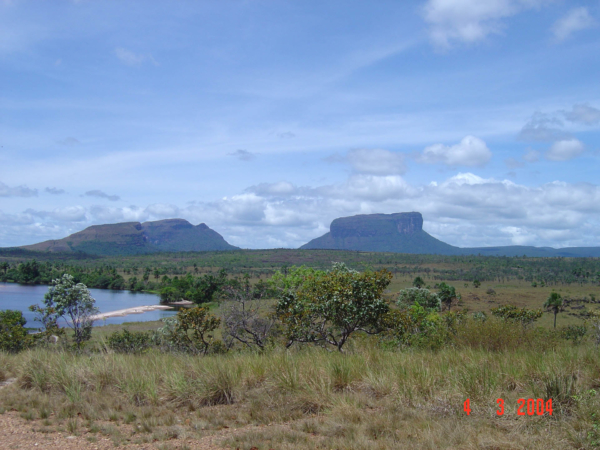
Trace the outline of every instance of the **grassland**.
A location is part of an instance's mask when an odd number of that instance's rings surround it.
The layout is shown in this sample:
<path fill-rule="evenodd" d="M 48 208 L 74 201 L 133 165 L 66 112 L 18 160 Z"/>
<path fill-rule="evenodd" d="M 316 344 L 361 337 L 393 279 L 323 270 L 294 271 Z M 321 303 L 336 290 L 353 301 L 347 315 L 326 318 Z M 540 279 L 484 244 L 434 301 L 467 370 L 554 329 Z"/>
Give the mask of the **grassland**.
<path fill-rule="evenodd" d="M 577 345 L 552 330 L 552 315 L 548 312 L 530 329 L 497 320 L 465 322 L 441 349 L 401 348 L 387 344 L 378 337 L 354 336 L 343 355 L 308 346 L 285 349 L 279 345 L 260 353 L 240 351 L 202 357 L 152 350 L 140 355 L 114 354 L 105 344 L 109 334 L 118 330 L 143 331 L 157 329 L 161 322 L 133 323 L 95 328 L 89 350 L 81 355 L 54 348 L 28 350 L 16 355 L 0 354 L 0 382 L 14 377 L 17 381 L 0 392 L 0 412 L 17 415 L 24 425 L 50 433 L 61 431 L 84 439 L 92 445 L 108 440 L 112 446 L 151 446 L 167 449 L 199 448 L 211 438 L 212 448 L 251 449 L 490 449 L 600 449 L 600 349 L 589 334 Z M 106 265 L 131 278 L 135 268 L 162 267 L 174 274 L 201 274 L 228 267 L 232 274 L 250 272 L 253 283 L 286 266 L 303 264 L 324 268 L 332 261 L 345 261 L 356 269 L 387 267 L 394 275 L 385 297 L 393 301 L 399 290 L 411 286 L 415 276 L 421 276 L 431 288 L 442 280 L 454 286 L 463 298 L 459 309 L 488 312 L 501 303 L 539 309 L 553 289 L 566 298 L 588 301 L 572 304 L 558 316 L 558 326 L 582 324 L 586 311 L 598 309 L 598 304 L 589 300 L 600 297 L 597 279 L 600 263 L 594 259 L 566 259 L 406 256 L 352 252 L 290 251 L 269 251 L 193 254 L 174 254 L 163 260 L 151 255 L 120 260 L 85 260 L 72 263 L 88 271 Z M 553 399 L 553 414 L 517 416 L 517 399 Z M 210 310 L 219 317 L 224 306 L 216 301 Z M 497 399 L 504 399 L 505 414 L 497 415 Z M 462 406 L 468 397 L 472 411 L 468 416 Z M 267 312 L 273 299 L 264 301 L 262 308 Z M 481 287 L 473 287 L 475 277 L 481 281 Z"/>

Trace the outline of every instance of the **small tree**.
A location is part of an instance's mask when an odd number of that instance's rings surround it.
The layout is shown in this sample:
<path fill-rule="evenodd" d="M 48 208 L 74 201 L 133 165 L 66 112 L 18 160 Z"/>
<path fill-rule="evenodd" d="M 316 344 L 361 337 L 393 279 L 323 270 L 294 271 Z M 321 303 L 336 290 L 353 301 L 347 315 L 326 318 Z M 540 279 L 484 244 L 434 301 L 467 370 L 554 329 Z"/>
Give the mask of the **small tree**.
<path fill-rule="evenodd" d="M 556 328 L 556 319 L 559 312 L 563 311 L 563 300 L 560 294 L 556 292 L 552 292 L 544 304 L 543 307 L 550 311 L 554 312 L 554 328 Z"/>
<path fill-rule="evenodd" d="M 441 311 L 441 301 L 438 295 L 427 289 L 413 288 L 409 288 L 400 291 L 398 295 L 397 305 L 402 309 L 406 309 L 415 304 L 418 304 L 429 311 Z"/>
<path fill-rule="evenodd" d="M 421 289 L 425 284 L 424 280 L 419 276 L 417 276 L 413 281 L 412 285 L 418 289 Z"/>
<path fill-rule="evenodd" d="M 276 314 L 283 324 L 288 341 L 288 347 L 295 342 L 311 342 L 322 346 L 333 345 L 341 352 L 344 345 L 353 333 L 361 331 L 371 334 L 379 333 L 383 329 L 382 319 L 389 309 L 388 305 L 381 297 L 392 278 L 392 274 L 387 270 L 359 273 L 338 265 L 329 273 L 313 278 L 308 277 L 296 292 L 284 292 L 276 307 Z"/>
<path fill-rule="evenodd" d="M 473 286 L 476 288 L 479 288 L 481 286 L 481 282 L 477 279 L 476 278 L 473 282 Z"/>
<path fill-rule="evenodd" d="M 74 339 L 78 349 L 80 349 L 83 342 L 90 339 L 94 317 L 99 311 L 95 306 L 95 302 L 86 286 L 81 283 L 75 283 L 72 275 L 64 274 L 61 278 L 53 280 L 52 283 L 44 297 L 44 302 L 47 308 L 53 308 L 58 316 L 66 319 L 67 323 L 73 330 Z"/>
<path fill-rule="evenodd" d="M 0 351 L 16 353 L 29 347 L 33 342 L 31 337 L 28 332 L 24 327 L 26 320 L 23 316 L 21 311 L 15 310 L 2 310 L 0 313 Z"/>
<path fill-rule="evenodd" d="M 232 280 L 223 288 L 226 297 L 230 302 L 224 315 L 224 333 L 226 337 L 226 344 L 230 347 L 235 340 L 250 348 L 255 346 L 262 350 L 267 346 L 272 335 L 272 331 L 275 324 L 275 317 L 260 312 L 260 299 L 266 296 L 270 291 L 269 286 L 260 280 L 254 287 L 250 282 L 250 278 L 247 273 L 242 280 Z"/>
<path fill-rule="evenodd" d="M 182 351 L 198 354 L 208 354 L 213 337 L 210 333 L 219 327 L 220 319 L 211 314 L 208 308 L 202 307 L 194 307 L 189 309 L 183 309 L 178 312 L 176 317 L 171 317 L 162 320 L 166 323 L 166 326 L 157 330 L 157 334 L 169 348 Z"/>
<path fill-rule="evenodd" d="M 443 282 L 438 285 L 439 290 L 438 295 L 443 305 L 445 305 L 448 310 L 450 310 L 453 302 L 461 299 L 460 294 L 457 294 L 454 287 Z"/>

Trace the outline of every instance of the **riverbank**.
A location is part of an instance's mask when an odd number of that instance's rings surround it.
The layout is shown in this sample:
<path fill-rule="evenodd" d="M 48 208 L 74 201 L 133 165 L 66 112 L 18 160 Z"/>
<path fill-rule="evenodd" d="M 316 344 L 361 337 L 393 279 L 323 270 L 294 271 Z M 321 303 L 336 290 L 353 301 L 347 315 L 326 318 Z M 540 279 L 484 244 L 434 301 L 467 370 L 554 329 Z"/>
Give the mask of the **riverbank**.
<path fill-rule="evenodd" d="M 122 317 L 133 314 L 140 314 L 152 311 L 159 310 L 169 310 L 174 309 L 174 307 L 165 305 L 144 305 L 141 306 L 119 310 L 102 313 L 92 316 L 92 320 L 103 320 L 109 318 L 118 317 Z"/>

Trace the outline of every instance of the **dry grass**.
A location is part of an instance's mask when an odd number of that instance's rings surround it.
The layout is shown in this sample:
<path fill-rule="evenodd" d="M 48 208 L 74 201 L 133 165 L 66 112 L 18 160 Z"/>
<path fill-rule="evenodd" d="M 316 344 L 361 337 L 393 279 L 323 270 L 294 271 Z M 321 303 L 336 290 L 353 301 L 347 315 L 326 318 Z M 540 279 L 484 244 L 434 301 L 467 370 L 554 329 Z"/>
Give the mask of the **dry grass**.
<path fill-rule="evenodd" d="M 17 355 L 0 354 L 0 369 L 19 378 L 16 384 L 3 390 L 0 408 L 19 410 L 26 419 L 45 420 L 48 426 L 89 433 L 95 431 L 111 437 L 117 443 L 127 439 L 164 441 L 214 432 L 226 428 L 242 428 L 224 442 L 233 448 L 315 449 L 320 448 L 366 449 L 406 448 L 423 449 L 443 448 L 534 449 L 595 448 L 600 406 L 600 351 L 590 342 L 575 346 L 550 339 L 551 334 L 534 331 L 518 332 L 501 322 L 470 323 L 458 333 L 455 346 L 438 351 L 385 351 L 369 340 L 357 341 L 348 354 L 331 353 L 313 348 L 278 350 L 263 354 L 239 353 L 203 358 L 154 352 L 142 355 L 99 354 L 81 355 L 32 349 Z M 554 400 L 554 416 L 517 416 L 516 410 L 518 398 L 550 398 Z M 505 401 L 505 415 L 496 415 L 498 397 Z M 468 417 L 463 410 L 464 399 L 470 398 L 472 412 Z"/>

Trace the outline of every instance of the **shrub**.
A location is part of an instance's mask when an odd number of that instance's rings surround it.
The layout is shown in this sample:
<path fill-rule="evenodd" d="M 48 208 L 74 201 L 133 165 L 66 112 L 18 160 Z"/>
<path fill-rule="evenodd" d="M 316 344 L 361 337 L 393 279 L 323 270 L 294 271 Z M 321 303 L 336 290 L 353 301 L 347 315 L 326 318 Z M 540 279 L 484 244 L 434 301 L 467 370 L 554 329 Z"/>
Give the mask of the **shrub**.
<path fill-rule="evenodd" d="M 491 310 L 492 315 L 506 321 L 515 322 L 519 322 L 523 325 L 531 325 L 535 321 L 540 318 L 543 314 L 541 310 L 534 310 L 523 308 L 519 308 L 513 305 L 502 305 Z"/>
<path fill-rule="evenodd" d="M 24 327 L 26 321 L 22 314 L 22 312 L 17 310 L 4 310 L 0 312 L 0 350 L 12 353 L 16 353 L 31 346 L 33 342 L 32 338 Z"/>
<path fill-rule="evenodd" d="M 572 341 L 576 344 L 580 342 L 587 333 L 587 327 L 584 325 L 569 325 L 563 327 L 559 329 L 559 336 L 563 339 Z"/>
<path fill-rule="evenodd" d="M 183 309 L 178 312 L 176 317 L 170 317 L 163 320 L 165 326 L 157 330 L 155 337 L 155 341 L 160 345 L 170 350 L 181 351 L 197 354 L 207 354 L 211 349 L 213 337 L 210 333 L 219 327 L 220 319 L 211 314 L 208 308 L 202 307 L 195 307 L 188 309 Z"/>
<path fill-rule="evenodd" d="M 441 301 L 438 295 L 425 288 L 408 288 L 400 291 L 398 295 L 397 305 L 401 308 L 405 309 L 415 304 L 417 304 L 431 311 L 441 311 Z"/>
<path fill-rule="evenodd" d="M 108 337 L 108 346 L 114 351 L 118 353 L 142 353 L 152 346 L 152 334 L 148 332 L 129 332 L 129 330 L 125 329 L 120 332 L 115 332 Z"/>

